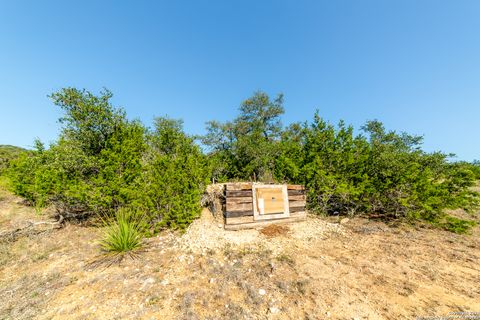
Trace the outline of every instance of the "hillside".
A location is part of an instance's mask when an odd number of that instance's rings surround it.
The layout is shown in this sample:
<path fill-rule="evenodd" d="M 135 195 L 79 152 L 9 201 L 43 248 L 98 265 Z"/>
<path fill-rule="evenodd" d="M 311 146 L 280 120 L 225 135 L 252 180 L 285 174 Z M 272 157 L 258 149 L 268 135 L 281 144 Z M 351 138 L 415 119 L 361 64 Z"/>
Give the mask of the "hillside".
<path fill-rule="evenodd" d="M 63 228 L 0 243 L 0 319 L 305 319 L 411 319 L 420 316 L 438 316 L 456 312 L 480 310 L 480 267 L 480 232 L 477 226 L 471 235 L 460 235 L 436 229 L 416 228 L 399 224 L 393 225 L 357 218 L 339 223 L 336 218 L 324 219 L 309 216 L 307 221 L 282 227 L 275 226 L 260 230 L 226 231 L 219 227 L 208 210 L 204 209 L 201 219 L 195 221 L 184 234 L 168 231 L 146 240 L 145 250 L 120 262 L 101 254 L 97 240 L 101 234 L 100 228 L 70 224 Z M 19 198 L 4 191 L 0 203 L 0 232 L 43 219 L 33 208 L 22 205 Z"/>
<path fill-rule="evenodd" d="M 0 172 L 4 169 L 6 168 L 8 162 L 13 159 L 17 157 L 22 153 L 28 150 L 25 149 L 20 147 L 9 145 L 0 145 Z"/>

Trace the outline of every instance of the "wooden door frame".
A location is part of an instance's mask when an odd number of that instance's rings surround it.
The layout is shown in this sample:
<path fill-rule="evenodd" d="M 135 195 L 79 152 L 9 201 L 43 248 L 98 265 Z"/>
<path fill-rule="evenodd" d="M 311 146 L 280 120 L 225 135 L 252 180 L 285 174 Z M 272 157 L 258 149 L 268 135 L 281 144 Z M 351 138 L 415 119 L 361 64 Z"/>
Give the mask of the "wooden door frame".
<path fill-rule="evenodd" d="M 287 185 L 273 185 L 253 184 L 252 187 L 253 202 L 254 216 L 254 221 L 261 220 L 266 220 L 283 218 L 287 218 L 290 216 L 289 209 L 288 194 Z M 261 215 L 258 209 L 257 195 L 256 190 L 260 188 L 263 189 L 267 188 L 276 189 L 281 189 L 283 198 L 284 206 L 284 213 L 267 214 Z"/>

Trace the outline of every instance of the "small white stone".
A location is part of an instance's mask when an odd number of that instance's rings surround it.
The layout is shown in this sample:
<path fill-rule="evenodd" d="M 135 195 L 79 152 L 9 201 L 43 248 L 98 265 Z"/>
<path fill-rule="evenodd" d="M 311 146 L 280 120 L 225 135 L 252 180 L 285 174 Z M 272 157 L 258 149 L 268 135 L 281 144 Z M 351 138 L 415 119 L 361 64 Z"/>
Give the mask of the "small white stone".
<path fill-rule="evenodd" d="M 274 306 L 273 306 L 269 308 L 270 313 L 275 314 L 279 312 L 280 310 L 280 309 Z"/>
<path fill-rule="evenodd" d="M 266 294 L 266 290 L 262 289 L 259 289 L 258 293 L 263 296 L 264 295 Z"/>

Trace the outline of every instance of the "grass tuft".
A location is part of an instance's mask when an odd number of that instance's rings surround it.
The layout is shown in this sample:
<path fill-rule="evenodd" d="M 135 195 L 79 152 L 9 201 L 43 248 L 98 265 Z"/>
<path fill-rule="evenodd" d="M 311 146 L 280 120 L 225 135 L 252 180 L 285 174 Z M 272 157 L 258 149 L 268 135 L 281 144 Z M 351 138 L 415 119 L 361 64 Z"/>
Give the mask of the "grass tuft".
<path fill-rule="evenodd" d="M 143 230 L 142 218 L 126 210 L 120 209 L 116 214 L 115 219 L 108 224 L 105 230 L 101 244 L 103 250 L 110 253 L 123 254 L 142 248 Z"/>

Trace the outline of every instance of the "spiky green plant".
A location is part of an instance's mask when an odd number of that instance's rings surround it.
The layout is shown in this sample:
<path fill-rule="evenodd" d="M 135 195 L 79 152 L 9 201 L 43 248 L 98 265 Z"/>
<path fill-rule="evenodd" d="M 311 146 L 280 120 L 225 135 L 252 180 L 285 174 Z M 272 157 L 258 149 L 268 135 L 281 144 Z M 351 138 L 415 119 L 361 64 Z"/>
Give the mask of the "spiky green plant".
<path fill-rule="evenodd" d="M 116 214 L 115 219 L 107 224 L 103 237 L 101 241 L 101 246 L 103 250 L 110 253 L 121 254 L 129 253 L 142 247 L 143 229 L 142 217 L 132 213 L 127 210 L 120 209 Z"/>

